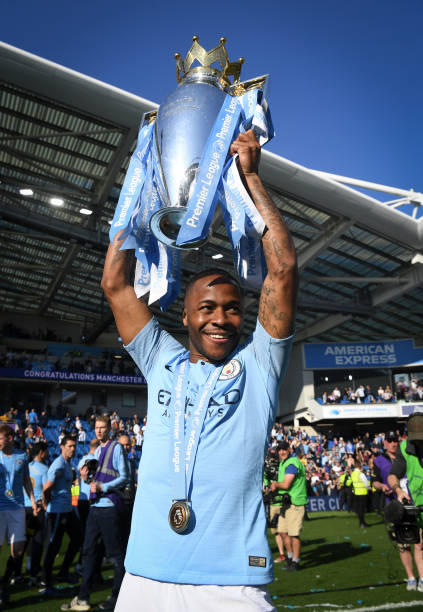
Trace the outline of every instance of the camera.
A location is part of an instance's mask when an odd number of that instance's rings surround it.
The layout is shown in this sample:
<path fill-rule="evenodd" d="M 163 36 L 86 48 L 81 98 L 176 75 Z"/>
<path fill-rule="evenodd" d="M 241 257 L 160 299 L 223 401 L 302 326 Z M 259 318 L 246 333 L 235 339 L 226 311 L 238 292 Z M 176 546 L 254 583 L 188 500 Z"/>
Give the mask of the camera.
<path fill-rule="evenodd" d="M 93 479 L 98 467 L 98 461 L 95 459 L 90 459 L 86 461 L 82 467 L 87 467 L 88 469 L 88 474 L 86 482 L 90 483 Z"/>
<path fill-rule="evenodd" d="M 423 510 L 423 506 L 404 505 L 397 500 L 393 500 L 386 505 L 384 513 L 385 515 L 385 520 L 388 524 L 388 533 L 391 539 L 399 544 L 406 545 L 420 543 L 420 529 L 419 518 Z"/>
<path fill-rule="evenodd" d="M 265 458 L 264 465 L 264 478 L 270 483 L 278 480 L 278 476 L 279 460 L 276 449 L 272 448 L 268 452 Z M 269 488 L 263 495 L 263 499 L 266 509 L 268 515 L 268 509 L 270 505 L 275 503 L 274 501 L 277 495 L 278 496 L 280 492 L 276 490 L 272 492 Z"/>
<path fill-rule="evenodd" d="M 264 476 L 269 482 L 273 481 L 277 481 L 278 472 L 279 464 L 279 460 L 276 449 L 271 449 L 267 454 L 265 459 L 264 466 Z"/>
<path fill-rule="evenodd" d="M 269 526 L 272 528 L 276 528 L 277 526 L 279 516 L 285 517 L 286 510 L 291 506 L 291 499 L 288 493 L 286 492 L 282 494 L 281 499 L 281 507 L 279 515 L 275 515 L 270 522 Z"/>

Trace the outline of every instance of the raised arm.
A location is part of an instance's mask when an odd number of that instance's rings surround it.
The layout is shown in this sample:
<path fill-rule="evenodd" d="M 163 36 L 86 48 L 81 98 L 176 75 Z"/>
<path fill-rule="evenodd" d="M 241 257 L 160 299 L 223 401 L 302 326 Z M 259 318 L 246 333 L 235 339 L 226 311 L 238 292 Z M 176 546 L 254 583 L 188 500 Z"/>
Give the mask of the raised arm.
<path fill-rule="evenodd" d="M 124 344 L 128 344 L 147 323 L 152 317 L 150 310 L 143 300 L 136 297 L 135 291 L 129 280 L 129 270 L 134 256 L 132 250 L 119 250 L 123 241 L 118 233 L 113 242 L 109 246 L 106 257 L 101 285 L 112 310 L 118 330 Z"/>
<path fill-rule="evenodd" d="M 298 271 L 294 244 L 284 219 L 264 187 L 258 175 L 258 169 L 260 157 L 260 146 L 252 130 L 245 133 L 240 134 L 231 146 L 231 155 L 238 153 L 240 174 L 266 226 L 262 239 L 262 244 L 268 270 L 261 292 L 258 317 L 261 324 L 272 337 L 283 338 L 293 334 L 298 286 Z"/>

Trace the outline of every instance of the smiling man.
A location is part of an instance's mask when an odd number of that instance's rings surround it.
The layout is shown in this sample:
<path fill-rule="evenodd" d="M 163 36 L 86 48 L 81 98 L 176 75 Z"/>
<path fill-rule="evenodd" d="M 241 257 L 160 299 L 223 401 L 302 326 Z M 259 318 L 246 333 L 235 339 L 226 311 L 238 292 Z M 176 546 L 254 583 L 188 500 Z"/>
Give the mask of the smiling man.
<path fill-rule="evenodd" d="M 289 360 L 294 323 L 297 280 L 295 248 L 283 218 L 264 188 L 258 175 L 260 148 L 252 131 L 240 135 L 231 147 L 231 155 L 238 153 L 241 177 L 267 227 L 262 241 L 268 272 L 262 288 L 256 330 L 244 344 L 240 345 L 244 308 L 242 291 L 237 281 L 226 272 L 218 269 L 207 270 L 195 276 L 187 285 L 182 316 L 189 335 L 189 351 L 162 329 L 144 302 L 138 300 L 126 274 L 131 254 L 120 249 L 119 235 L 108 249 L 102 285 L 114 314 L 118 329 L 128 351 L 148 381 L 148 425 L 146 429 L 131 531 L 125 563 L 126 571 L 116 610 L 138 610 L 160 612 L 228 610 L 238 609 L 255 611 L 274 610 L 265 585 L 273 580 L 272 558 L 266 536 L 266 522 L 261 491 L 263 463 L 269 434 L 277 411 L 279 387 Z"/>

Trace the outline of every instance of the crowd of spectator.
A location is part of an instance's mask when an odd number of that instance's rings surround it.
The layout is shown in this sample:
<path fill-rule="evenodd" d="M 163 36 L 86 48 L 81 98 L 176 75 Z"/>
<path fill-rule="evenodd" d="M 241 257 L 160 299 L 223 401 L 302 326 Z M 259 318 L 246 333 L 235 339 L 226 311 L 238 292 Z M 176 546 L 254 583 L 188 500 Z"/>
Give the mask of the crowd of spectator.
<path fill-rule="evenodd" d="M 355 458 L 360 461 L 367 476 L 371 481 L 374 458 L 384 451 L 384 433 L 379 433 L 372 435 L 368 432 L 349 438 L 338 436 L 329 439 L 323 434 L 308 434 L 302 427 L 294 428 L 275 423 L 271 433 L 269 448 L 277 447 L 278 443 L 284 441 L 289 442 L 293 452 L 303 463 L 306 469 L 308 496 L 332 496 L 339 493 L 338 480 L 341 472 L 353 468 Z M 90 407 L 85 414 L 74 417 L 67 410 L 62 419 L 49 419 L 48 412 L 44 409 L 38 413 L 33 409 L 20 412 L 13 407 L 0 418 L 4 422 L 15 422 L 15 446 L 26 451 L 30 457 L 34 443 L 44 441 L 54 447 L 50 457 L 51 461 L 58 454 L 60 441 L 66 435 L 71 435 L 81 447 L 80 455 L 94 435 L 95 417 L 103 412 L 100 407 Z M 134 455 L 140 456 L 147 419 L 141 420 L 136 414 L 131 418 L 123 418 L 115 411 L 110 415 L 112 436 L 115 439 L 124 434 L 128 435 Z"/>
<path fill-rule="evenodd" d="M 390 385 L 379 385 L 377 391 L 373 390 L 370 385 L 366 385 L 360 384 L 354 388 L 352 386 L 344 387 L 342 391 L 336 385 L 333 390 L 329 392 L 325 391 L 322 395 L 315 399 L 322 405 L 331 404 L 347 404 L 354 403 L 358 404 L 365 403 L 390 403 L 398 400 L 409 401 L 421 401 L 423 398 L 423 379 L 412 378 L 409 387 L 403 380 L 396 383 L 395 391 L 393 391 Z"/>
<path fill-rule="evenodd" d="M 423 400 L 423 379 L 412 378 L 409 387 L 403 380 L 399 380 L 396 384 L 396 395 L 397 399 L 408 401 L 419 401 Z"/>
<path fill-rule="evenodd" d="M 56 595 L 58 591 L 53 582 L 76 584 L 81 581 L 80 591 L 88 591 L 83 599 L 87 601 L 92 588 L 92 579 L 102 582 L 101 568 L 103 556 L 112 562 L 114 577 L 111 596 L 97 607 L 103 610 L 114 609 L 123 573 L 124 553 L 128 540 L 140 458 L 147 419 L 141 420 L 137 414 L 130 418 L 122 418 L 116 410 L 110 415 L 99 406 L 91 406 L 84 415 L 73 416 L 68 411 L 59 418 L 50 418 L 51 408 L 42 410 L 11 408 L 0 417 L 2 444 L 2 495 L 13 504 L 11 512 L 16 512 L 23 521 L 16 530 L 22 545 L 17 554 L 13 544 L 0 585 L 0 610 L 8 603 L 9 596 L 8 585 L 27 582 L 28 587 L 37 586 L 40 594 L 47 596 Z M 27 475 L 17 478 L 14 470 L 5 468 L 4 457 L 13 457 L 14 465 L 26 465 L 25 453 L 28 459 Z M 53 579 L 53 564 L 57 562 L 65 532 L 69 535 L 59 573 Z M 23 560 L 25 552 L 28 577 L 23 577 Z M 72 575 L 70 568 L 79 553 L 79 560 Z M 113 485 L 116 489 L 110 489 L 110 496 L 105 490 Z M 83 611 L 91 607 L 86 602 Z M 111 478 L 105 470 L 113 472 Z M 28 498 L 23 497 L 24 488 Z"/>
<path fill-rule="evenodd" d="M 55 355 L 53 351 L 46 348 L 42 351 L 38 350 L 32 352 L 28 350 L 11 348 L 6 347 L 5 351 L 0 353 L 0 368 L 7 368 L 28 369 L 55 372 L 65 372 L 140 376 L 140 371 L 131 359 L 127 356 L 112 349 L 105 349 L 102 355 L 97 358 L 93 357 L 85 357 L 81 351 L 77 350 L 69 350 L 66 355 Z"/>
<path fill-rule="evenodd" d="M 278 457 L 278 450 L 283 442 L 288 443 L 290 450 L 304 465 L 306 474 L 307 497 L 339 496 L 342 489 L 342 476 L 351 471 L 360 464 L 370 484 L 375 478 L 373 464 L 376 457 L 384 451 L 385 433 L 371 434 L 367 432 L 361 435 L 328 437 L 321 433 L 299 427 L 285 426 L 276 422 L 273 427 L 269 441 L 269 456 Z M 50 410 L 25 409 L 20 411 L 16 408 L 11 408 L 0 417 L 0 422 L 12 424 L 14 431 L 14 444 L 17 449 L 26 452 L 30 461 L 36 456 L 40 449 L 38 442 L 44 442 L 48 448 L 46 462 L 50 465 L 59 455 L 70 436 L 76 443 L 76 452 L 70 462 L 73 469 L 72 504 L 82 508 L 80 494 L 80 475 L 81 465 L 88 456 L 93 440 L 98 432 L 93 429 L 99 416 L 105 413 L 100 406 L 91 406 L 85 415 L 74 416 L 66 411 L 60 419 L 48 417 Z M 141 454 L 147 419 L 140 419 L 138 415 L 128 418 L 122 418 L 116 410 L 110 416 L 110 438 L 124 444 L 125 455 L 132 464 L 132 485 L 135 491 L 136 475 Z M 382 492 L 375 489 L 366 497 L 367 509 L 381 511 L 384 504 L 384 496 Z M 41 580 L 40 584 L 43 592 L 50 594 L 54 592 L 54 586 Z M 21 572 L 23 566 L 15 563 L 15 571 Z M 29 585 L 34 586 L 36 577 L 31 575 Z M 22 580 L 22 575 L 17 573 L 14 580 Z M 73 576 L 66 574 L 66 581 L 73 580 Z M 398 430 L 395 434 L 400 439 L 403 437 Z M 44 559 L 44 571 L 46 566 L 47 552 Z M 344 506 L 340 497 L 340 509 Z M 127 437 L 127 442 L 123 443 L 123 437 Z M 79 562 L 76 567 L 82 570 Z M 75 497 L 76 486 L 78 491 Z M 113 609 L 104 607 L 100 609 Z"/>
<path fill-rule="evenodd" d="M 72 342 L 71 338 L 64 338 L 60 337 L 52 330 L 48 328 L 38 330 L 30 332 L 21 328 L 10 322 L 8 322 L 3 324 L 0 330 L 0 335 L 7 338 L 27 339 L 63 342 Z"/>
<path fill-rule="evenodd" d="M 13 423 L 15 431 L 15 447 L 26 452 L 32 460 L 32 449 L 37 442 L 46 442 L 50 448 L 50 461 L 59 455 L 59 446 L 62 439 L 66 434 L 72 436 L 78 444 L 76 458 L 85 453 L 87 445 L 94 438 L 94 428 L 96 416 L 104 412 L 101 408 L 93 406 L 88 409 L 85 415 L 71 416 L 70 412 L 65 412 L 63 418 L 53 419 L 48 416 L 48 411 L 44 409 L 38 412 L 34 409 L 21 412 L 16 408 L 11 408 L 0 417 L 0 422 Z M 115 410 L 110 416 L 111 426 L 111 435 L 114 440 L 125 434 L 129 437 L 133 454 L 138 460 L 142 448 L 144 433 L 146 425 L 146 418 L 141 420 L 136 414 L 131 418 L 121 418 Z"/>
<path fill-rule="evenodd" d="M 287 427 L 276 423 L 271 433 L 270 448 L 276 447 L 281 441 L 288 441 L 293 452 L 306 467 L 307 493 L 309 497 L 318 496 L 332 496 L 340 494 L 339 477 L 342 472 L 353 469 L 355 460 L 360 461 L 364 472 L 371 483 L 373 476 L 373 461 L 379 454 L 383 453 L 385 433 L 370 434 L 369 432 L 349 438 L 338 436 L 329 439 L 323 434 L 310 435 L 304 429 Z M 369 499 L 375 508 L 379 507 L 379 496 L 375 493 L 372 501 L 369 495 Z M 401 439 L 400 431 L 397 436 Z"/>

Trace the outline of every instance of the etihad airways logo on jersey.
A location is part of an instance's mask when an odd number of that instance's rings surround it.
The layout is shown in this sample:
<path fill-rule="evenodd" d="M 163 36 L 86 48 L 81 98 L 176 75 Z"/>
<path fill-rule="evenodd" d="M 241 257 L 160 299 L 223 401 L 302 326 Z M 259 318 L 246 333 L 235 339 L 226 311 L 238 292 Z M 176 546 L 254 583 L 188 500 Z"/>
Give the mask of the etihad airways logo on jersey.
<path fill-rule="evenodd" d="M 218 398 L 211 397 L 208 406 L 207 417 L 211 418 L 214 414 L 219 418 L 223 417 L 225 413 L 225 406 L 232 406 L 239 403 L 241 397 L 241 393 L 239 389 L 232 389 Z M 164 389 L 159 390 L 157 399 L 158 403 L 166 407 L 161 417 L 170 417 L 170 412 L 167 408 L 171 402 L 171 392 Z M 185 412 L 186 416 L 190 417 L 190 408 L 195 406 L 187 396 L 185 399 Z"/>

